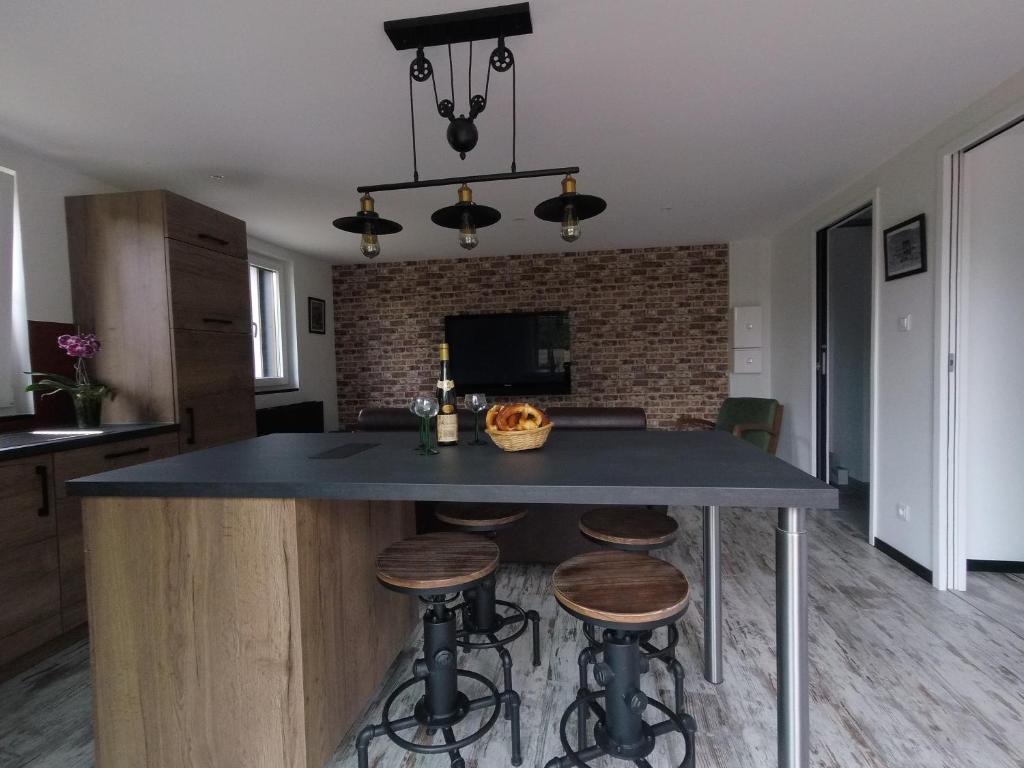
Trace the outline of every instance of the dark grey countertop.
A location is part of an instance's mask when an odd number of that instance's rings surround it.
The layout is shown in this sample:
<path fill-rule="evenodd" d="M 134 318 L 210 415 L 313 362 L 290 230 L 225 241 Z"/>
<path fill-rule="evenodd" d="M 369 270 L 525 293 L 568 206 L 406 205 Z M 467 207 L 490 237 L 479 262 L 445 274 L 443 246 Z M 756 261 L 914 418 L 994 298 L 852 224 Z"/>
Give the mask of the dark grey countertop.
<path fill-rule="evenodd" d="M 777 507 L 838 508 L 836 489 L 724 432 L 626 431 L 554 432 L 543 449 L 509 454 L 492 445 L 442 448 L 438 456 L 424 457 L 415 453 L 416 433 L 275 434 L 69 481 L 71 495 L 102 496 L 296 498 L 547 503 L 667 504 Z M 335 452 L 335 457 L 317 458 L 326 452 Z"/>
<path fill-rule="evenodd" d="M 65 428 L 47 427 L 38 430 L 0 433 L 0 461 L 60 451 L 70 450 L 88 446 L 142 437 L 168 432 L 177 431 L 179 425 L 172 423 L 140 423 L 138 424 L 120 424 L 104 425 L 93 430 L 82 430 L 72 427 Z"/>

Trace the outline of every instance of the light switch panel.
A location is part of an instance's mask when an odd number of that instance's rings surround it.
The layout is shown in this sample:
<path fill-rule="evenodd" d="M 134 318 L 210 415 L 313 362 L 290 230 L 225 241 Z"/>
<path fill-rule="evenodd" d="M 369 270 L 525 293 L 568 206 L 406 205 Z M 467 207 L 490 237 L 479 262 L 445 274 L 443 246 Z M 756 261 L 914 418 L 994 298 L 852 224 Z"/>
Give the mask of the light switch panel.
<path fill-rule="evenodd" d="M 909 332 L 911 329 L 911 315 L 907 314 L 909 315 L 898 317 L 898 330 L 902 332 Z"/>
<path fill-rule="evenodd" d="M 732 348 L 756 348 L 762 346 L 763 324 L 762 308 L 758 306 L 738 306 L 733 308 L 732 325 Z"/>
<path fill-rule="evenodd" d="M 733 367 L 732 372 L 736 374 L 750 374 L 762 372 L 762 350 L 758 348 L 752 349 L 733 349 Z"/>

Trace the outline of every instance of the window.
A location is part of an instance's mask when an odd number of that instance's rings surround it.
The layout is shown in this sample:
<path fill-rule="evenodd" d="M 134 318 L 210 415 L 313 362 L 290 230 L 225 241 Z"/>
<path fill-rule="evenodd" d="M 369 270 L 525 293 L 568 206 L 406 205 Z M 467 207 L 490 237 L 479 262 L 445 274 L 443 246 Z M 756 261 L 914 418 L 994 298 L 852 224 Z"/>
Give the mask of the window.
<path fill-rule="evenodd" d="M 261 254 L 249 253 L 249 282 L 251 306 L 254 373 L 257 392 L 261 391 L 285 389 L 297 387 L 296 365 L 294 355 L 294 307 L 291 266 L 288 262 Z"/>
<path fill-rule="evenodd" d="M 29 367 L 27 317 L 19 216 L 18 211 L 16 177 L 13 171 L 0 167 L 0 416 L 33 413 L 32 395 L 24 392 L 24 386 L 30 382 L 24 373 Z"/>

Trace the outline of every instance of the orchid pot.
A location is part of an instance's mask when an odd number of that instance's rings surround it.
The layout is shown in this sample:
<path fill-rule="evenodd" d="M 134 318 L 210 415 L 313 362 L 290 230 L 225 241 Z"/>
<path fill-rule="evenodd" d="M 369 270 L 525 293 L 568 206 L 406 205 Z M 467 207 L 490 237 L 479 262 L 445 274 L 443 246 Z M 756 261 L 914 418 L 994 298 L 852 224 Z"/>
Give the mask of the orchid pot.
<path fill-rule="evenodd" d="M 108 386 L 90 381 L 85 361 L 94 357 L 99 352 L 101 345 L 95 334 L 65 335 L 58 337 L 57 344 L 70 356 L 76 358 L 74 379 L 58 374 L 38 372 L 27 372 L 39 379 L 26 387 L 26 391 L 41 392 L 44 397 L 60 392 L 66 392 L 71 396 L 75 410 L 77 426 L 81 428 L 89 428 L 98 427 L 101 423 L 102 406 L 105 399 L 114 397 L 114 390 Z"/>

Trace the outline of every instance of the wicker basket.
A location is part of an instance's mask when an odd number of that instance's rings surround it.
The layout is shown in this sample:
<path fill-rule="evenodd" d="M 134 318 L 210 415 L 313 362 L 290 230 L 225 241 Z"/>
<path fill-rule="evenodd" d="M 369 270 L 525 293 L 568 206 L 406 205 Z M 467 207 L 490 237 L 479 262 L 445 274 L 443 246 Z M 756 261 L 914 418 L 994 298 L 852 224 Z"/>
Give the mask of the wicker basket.
<path fill-rule="evenodd" d="M 487 433 L 495 444 L 503 450 L 511 452 L 540 448 L 547 440 L 554 424 L 550 424 L 536 429 L 517 431 L 500 431 L 488 429 Z"/>

